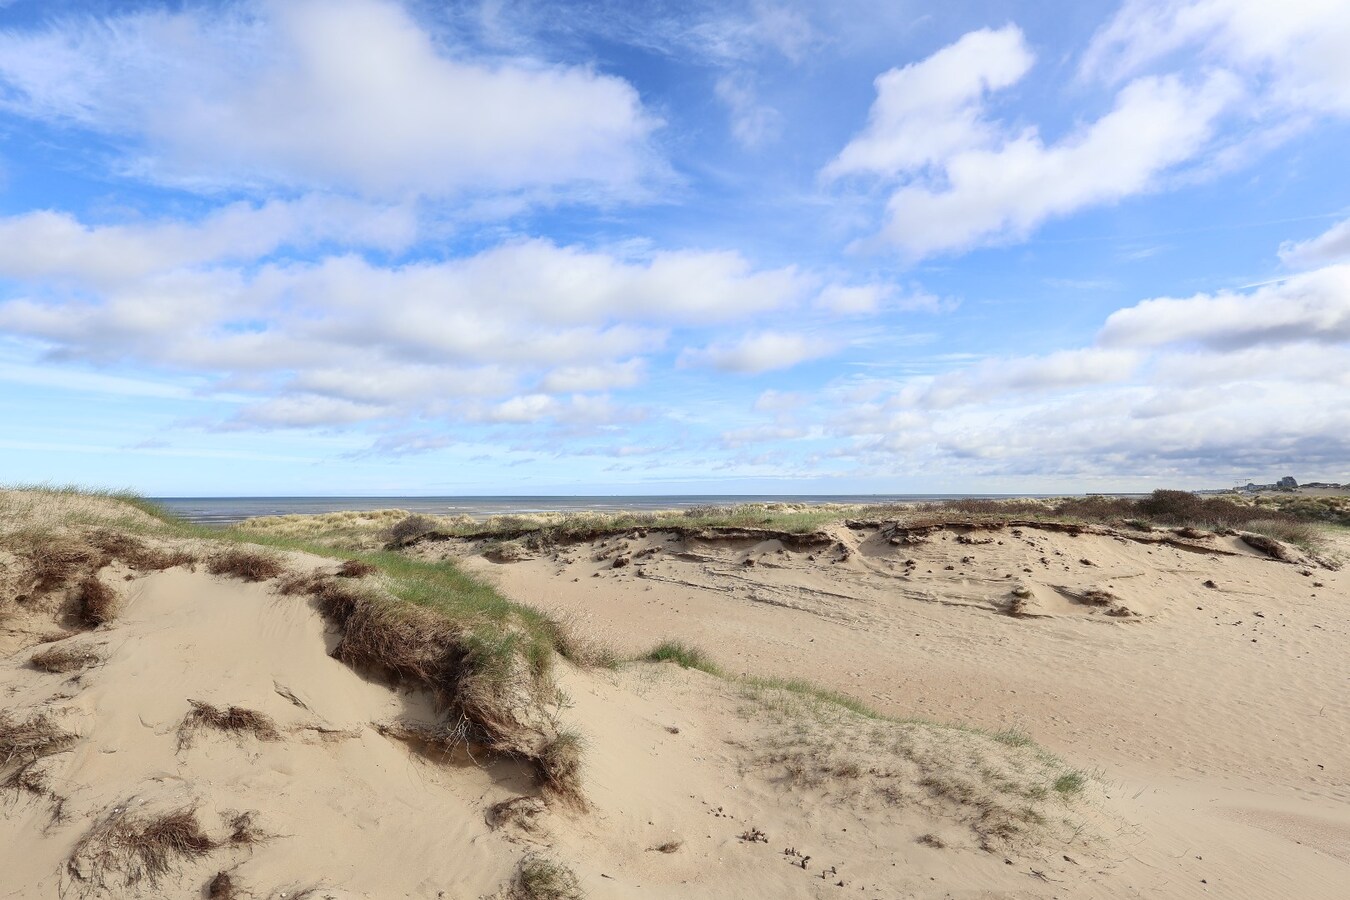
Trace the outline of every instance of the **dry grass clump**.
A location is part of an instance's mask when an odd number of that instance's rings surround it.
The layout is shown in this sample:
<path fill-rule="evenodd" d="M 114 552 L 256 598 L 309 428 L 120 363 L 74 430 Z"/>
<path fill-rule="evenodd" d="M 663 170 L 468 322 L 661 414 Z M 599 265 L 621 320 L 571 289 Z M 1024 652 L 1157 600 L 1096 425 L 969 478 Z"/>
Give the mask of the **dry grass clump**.
<path fill-rule="evenodd" d="M 281 585 L 282 593 L 312 595 L 321 613 L 342 631 L 332 656 L 350 666 L 429 691 L 443 711 L 445 724 L 418 738 L 442 742 L 451 749 L 462 742 L 534 763 L 541 778 L 550 777 L 560 796 L 570 796 L 580 790 L 564 786 L 576 769 L 567 769 L 559 744 L 557 758 L 546 765 L 541 760 L 559 735 L 546 707 L 556 695 L 548 669 L 557 633 L 542 616 L 537 623 L 479 583 L 468 580 L 459 573 L 399 559 L 393 563 L 393 584 L 407 592 L 404 599 L 321 575 L 294 578 Z M 432 605 L 446 603 L 455 597 L 462 607 L 444 612 Z"/>
<path fill-rule="evenodd" d="M 544 802 L 535 797 L 517 796 L 494 804 L 486 810 L 485 818 L 488 825 L 495 830 L 512 827 L 533 835 L 543 830 L 543 824 L 539 821 L 549 808 Z"/>
<path fill-rule="evenodd" d="M 94 628 L 111 621 L 116 617 L 119 605 L 119 595 L 95 575 L 91 574 L 81 581 L 75 599 L 77 616 L 81 624 L 87 627 Z"/>
<path fill-rule="evenodd" d="M 545 790 L 554 796 L 579 808 L 585 808 L 586 804 L 582 791 L 582 762 L 584 754 L 584 742 L 580 735 L 572 731 L 562 731 L 543 748 L 536 762 L 539 779 Z"/>
<path fill-rule="evenodd" d="M 232 548 L 215 554 L 207 562 L 208 571 L 212 574 L 237 578 L 250 582 L 264 581 L 282 575 L 285 569 L 279 557 L 271 553 L 238 548 Z"/>
<path fill-rule="evenodd" d="M 191 709 L 181 722 L 178 729 L 180 751 L 189 748 L 197 731 L 207 728 L 239 735 L 250 735 L 261 741 L 277 741 L 281 739 L 281 734 L 272 718 L 260 712 L 237 706 L 222 709 L 205 702 L 189 699 Z"/>
<path fill-rule="evenodd" d="M 377 566 L 361 560 L 351 559 L 344 561 L 336 573 L 337 577 L 359 579 L 374 574 L 379 571 Z"/>
<path fill-rule="evenodd" d="M 206 895 L 209 900 L 234 900 L 238 897 L 232 876 L 227 871 L 219 871 L 206 886 Z"/>
<path fill-rule="evenodd" d="M 510 900 L 582 900 L 584 893 L 576 876 L 568 867 L 539 854 L 529 854 L 520 861 L 513 879 L 508 896 Z"/>
<path fill-rule="evenodd" d="M 101 565 L 101 553 L 83 541 L 66 535 L 46 533 L 33 533 L 15 537 L 15 542 L 20 544 L 20 551 L 26 560 L 29 577 L 31 581 L 31 593 L 40 594 L 65 586 L 76 577 Z"/>
<path fill-rule="evenodd" d="M 65 750 L 77 740 L 76 735 L 60 727 L 44 712 L 35 713 L 21 720 L 11 711 L 0 711 L 0 771 L 15 764 L 24 765 Z"/>
<path fill-rule="evenodd" d="M 35 653 L 29 660 L 30 665 L 41 671 L 54 674 L 63 674 L 91 667 L 101 662 L 103 657 L 97 650 L 88 646 L 60 644 Z"/>
<path fill-rule="evenodd" d="M 88 831 L 75 846 L 66 864 L 70 875 L 96 889 L 110 890 L 115 886 L 109 882 L 120 880 L 122 887 L 132 888 L 144 881 L 153 888 L 158 885 L 159 879 L 170 872 L 178 861 L 196 859 L 208 854 L 219 846 L 202 830 L 195 807 L 186 807 L 164 813 L 148 814 L 131 810 L 129 803 L 115 808 Z"/>
<path fill-rule="evenodd" d="M 179 566 L 189 566 L 196 562 L 194 553 L 180 549 L 169 550 L 157 548 L 129 534 L 99 528 L 88 535 L 88 542 L 109 557 L 120 560 L 133 570 L 142 571 L 159 571 Z"/>

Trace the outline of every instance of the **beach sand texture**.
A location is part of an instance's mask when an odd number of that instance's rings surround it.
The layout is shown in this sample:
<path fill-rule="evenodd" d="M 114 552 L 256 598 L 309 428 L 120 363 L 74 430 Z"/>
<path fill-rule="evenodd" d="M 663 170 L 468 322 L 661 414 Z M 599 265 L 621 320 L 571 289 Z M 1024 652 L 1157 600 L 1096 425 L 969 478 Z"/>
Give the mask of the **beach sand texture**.
<path fill-rule="evenodd" d="M 454 558 L 513 597 L 567 620 L 573 632 L 637 656 L 668 637 L 701 646 L 730 679 L 666 662 L 583 668 L 555 659 L 553 724 L 582 741 L 581 804 L 549 795 L 525 760 L 419 741 L 441 714 L 434 696 L 332 658 L 343 632 L 309 595 L 279 593 L 285 575 L 250 582 L 209 571 L 210 545 L 200 539 L 149 541 L 160 553 L 193 553 L 196 562 L 112 560 L 94 575 L 110 597 L 103 622 L 79 621 L 97 591 L 81 581 L 41 587 L 24 552 L 4 550 L 0 567 L 0 767 L 0 897 L 564 897 L 571 893 L 564 866 L 588 897 L 1339 897 L 1350 878 L 1350 717 L 1345 648 L 1350 596 L 1346 575 L 1306 557 L 1278 562 L 1235 537 L 1185 537 L 1039 527 L 905 529 L 882 524 L 830 526 L 820 538 L 680 534 L 642 529 L 550 548 L 481 556 L 482 540 L 425 541 L 409 555 Z M 813 681 L 902 720 L 874 719 L 770 682 L 735 679 L 739 673 Z M 98 505 L 45 524 L 66 537 L 131 523 L 132 513 Z M 335 574 L 341 560 L 291 552 L 279 557 L 290 574 Z M 30 504 L 23 516 L 52 515 L 50 505 Z"/>

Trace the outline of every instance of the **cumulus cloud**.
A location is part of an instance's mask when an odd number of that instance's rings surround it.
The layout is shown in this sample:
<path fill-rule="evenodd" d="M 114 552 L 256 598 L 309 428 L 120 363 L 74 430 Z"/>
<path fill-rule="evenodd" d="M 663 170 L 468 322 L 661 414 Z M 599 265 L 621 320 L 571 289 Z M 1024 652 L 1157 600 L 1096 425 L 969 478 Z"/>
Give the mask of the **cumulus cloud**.
<path fill-rule="evenodd" d="M 284 247 L 304 249 L 323 243 L 397 250 L 407 247 L 417 236 L 416 214 L 410 207 L 373 205 L 333 196 L 312 195 L 293 201 L 276 200 L 256 205 L 248 203 L 229 204 L 192 223 L 175 220 L 147 223 L 88 226 L 67 213 L 43 210 L 0 218 L 0 271 L 11 278 L 74 280 L 103 286 L 138 278 L 163 270 L 223 261 L 250 261 Z"/>
<path fill-rule="evenodd" d="M 745 336 L 736 342 L 718 342 L 700 349 L 687 349 L 682 352 L 677 362 L 681 367 L 708 366 L 725 371 L 746 374 L 756 374 L 792 367 L 801 363 L 829 355 L 837 350 L 836 346 L 827 340 L 802 334 L 769 331 Z"/>
<path fill-rule="evenodd" d="M 1136 479 L 1219 486 L 1283 470 L 1340 480 L 1350 454 L 1350 407 L 1344 402 L 1350 376 L 1350 268 L 1338 265 L 1253 289 L 1146 300 L 1108 317 L 1095 345 L 1029 357 L 978 360 L 937 375 L 894 379 L 856 378 L 838 381 L 808 405 L 793 409 L 790 422 L 779 415 L 764 430 L 789 424 L 802 431 L 816 421 L 828 434 L 848 442 L 829 453 L 864 470 L 904 459 L 907 464 L 971 477 L 1064 479 L 1080 484 L 1091 478 L 1116 487 Z"/>
<path fill-rule="evenodd" d="M 1290 0 L 1277 4 L 1259 0 L 1130 0 L 1094 37 L 1081 63 L 1084 75 L 1118 81 L 1182 51 L 1200 52 L 1205 63 L 1222 65 L 1268 82 L 1263 100 L 1287 109 L 1350 113 L 1350 12 L 1350 6 L 1338 0 Z"/>
<path fill-rule="evenodd" d="M 628 191 L 654 168 L 648 139 L 656 124 L 630 83 L 586 68 L 542 65 L 528 60 L 482 61 L 443 46 L 401 4 L 388 0 L 261 0 L 216 11 L 144 12 L 104 20 L 61 18 L 43 31 L 0 31 L 0 107 L 17 114 L 92 129 L 127 145 L 128 168 L 174 182 L 212 184 L 270 183 L 350 189 L 383 196 L 568 187 Z"/>
<path fill-rule="evenodd" d="M 633 388 L 645 378 L 647 354 L 664 348 L 672 329 L 700 330 L 802 303 L 820 288 L 817 277 L 790 268 L 759 270 L 738 254 L 718 251 L 652 251 L 629 257 L 537 240 L 510 241 L 466 257 L 390 265 L 352 253 L 310 259 L 239 259 L 284 243 L 346 233 L 350 223 L 302 215 L 284 205 L 232 208 L 194 224 L 89 227 L 62 213 L 0 220 L 0 232 L 39 222 L 43 239 L 20 252 L 0 247 L 0 277 L 11 281 L 10 297 L 0 299 L 0 331 L 46 343 L 49 358 L 90 363 L 147 366 L 200 376 L 204 385 L 249 396 L 230 427 L 313 427 L 422 416 L 504 423 L 550 420 L 575 424 L 601 423 L 622 417 L 608 392 Z M 818 353 L 771 340 L 748 343 L 716 359 L 729 367 L 772 366 Z"/>
<path fill-rule="evenodd" d="M 1139 362 L 1138 354 L 1128 351 L 1088 348 L 1055 352 L 1042 356 L 993 359 L 959 371 L 938 376 L 921 389 L 913 392 L 915 405 L 931 409 L 940 409 L 969 404 L 979 404 L 1009 393 L 1029 393 L 1077 388 L 1122 381 L 1130 376 Z"/>
<path fill-rule="evenodd" d="M 983 102 L 987 94 L 1019 82 L 1035 61 L 1019 28 L 1010 25 L 998 30 L 985 29 L 971 32 L 922 61 L 881 74 L 875 81 L 877 96 L 870 111 L 868 126 L 825 167 L 823 174 L 828 180 L 855 174 L 893 177 L 947 160 L 953 153 L 995 142 L 998 131 L 985 120 Z"/>
<path fill-rule="evenodd" d="M 963 149 L 944 159 L 942 184 L 907 184 L 889 198 L 883 237 L 915 259 L 983 244 L 1024 238 L 1045 221 L 1091 206 L 1112 203 L 1153 188 L 1160 174 L 1194 157 L 1213 136 L 1217 119 L 1240 93 L 1234 80 L 1217 72 L 1196 86 L 1175 77 L 1141 78 L 1122 89 L 1111 112 L 1047 146 L 1033 128 L 1026 130 L 995 147 Z"/>
<path fill-rule="evenodd" d="M 1016 129 L 995 121 L 987 113 L 991 94 L 1018 83 L 1035 62 L 1020 30 L 1011 24 L 1001 29 L 973 31 L 921 61 L 883 74 L 876 81 L 877 94 L 866 126 L 821 172 L 828 181 L 858 175 L 892 186 L 880 238 L 914 260 L 988 244 L 1022 239 L 1047 220 L 1152 190 L 1161 175 L 1195 157 L 1213 141 L 1219 119 L 1243 93 L 1238 78 L 1219 70 L 1191 80 L 1175 75 L 1138 77 L 1118 91 L 1112 110 L 1048 143 L 1033 125 Z"/>
<path fill-rule="evenodd" d="M 1350 259 L 1350 218 L 1336 224 L 1320 235 L 1302 242 L 1286 242 L 1281 245 L 1279 255 L 1282 262 L 1292 268 L 1307 268 Z"/>
<path fill-rule="evenodd" d="M 1098 338 L 1103 345 L 1118 347 L 1143 347 L 1182 343 L 1194 343 L 1221 350 L 1268 344 L 1284 344 L 1301 341 L 1336 343 L 1350 341 L 1350 265 L 1338 265 L 1306 273 L 1247 292 L 1227 291 L 1184 298 L 1156 298 L 1110 314 Z"/>

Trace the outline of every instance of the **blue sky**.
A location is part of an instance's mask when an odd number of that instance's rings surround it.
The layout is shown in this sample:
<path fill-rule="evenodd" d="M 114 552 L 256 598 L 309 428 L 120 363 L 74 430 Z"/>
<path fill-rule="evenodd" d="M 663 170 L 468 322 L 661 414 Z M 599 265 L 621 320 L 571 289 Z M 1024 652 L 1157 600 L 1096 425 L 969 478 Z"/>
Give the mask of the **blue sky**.
<path fill-rule="evenodd" d="M 288 494 L 1034 492 L 1217 486 L 1284 475 L 1350 481 L 1350 6 L 1336 0 L 1128 0 L 1124 3 L 727 2 L 670 4 L 297 0 L 230 3 L 0 0 L 0 482 L 79 482 L 167 495 Z"/>

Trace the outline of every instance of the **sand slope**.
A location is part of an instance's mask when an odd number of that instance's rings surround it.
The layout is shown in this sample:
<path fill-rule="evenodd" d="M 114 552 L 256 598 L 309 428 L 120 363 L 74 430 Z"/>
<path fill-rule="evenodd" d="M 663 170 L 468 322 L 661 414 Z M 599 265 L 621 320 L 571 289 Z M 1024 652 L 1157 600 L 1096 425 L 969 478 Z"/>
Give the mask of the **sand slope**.
<path fill-rule="evenodd" d="M 737 688 L 705 674 L 665 664 L 638 665 L 619 672 L 564 669 L 560 716 L 587 741 L 586 811 L 540 803 L 532 773 L 510 762 L 430 755 L 382 731 L 379 725 L 432 719 L 426 698 L 369 681 L 327 656 L 336 639 L 307 600 L 276 594 L 274 582 L 250 585 L 180 568 L 133 578 L 114 565 L 99 576 L 122 593 L 120 616 L 100 628 L 14 651 L 0 666 L 3 710 L 20 717 L 42 713 L 75 736 L 69 746 L 23 771 L 41 776 L 41 790 L 8 789 L 0 827 L 7 865 L 0 871 L 0 896 L 203 896 L 223 871 L 242 897 L 502 897 L 521 858 L 541 851 L 575 869 L 589 897 L 824 897 L 855 889 L 869 896 L 1048 896 L 1036 871 L 1054 879 L 1090 877 L 1112 820 L 1098 811 L 1099 796 L 1069 801 L 1047 788 L 1061 770 L 1033 750 L 956 730 L 862 720 L 777 690 Z M 152 875 L 121 849 L 90 842 L 109 823 L 141 824 L 179 810 L 191 810 L 212 847 Z M 274 738 L 183 727 L 193 700 L 262 712 L 277 724 Z M 102 659 L 91 667 L 61 674 L 37 670 L 31 658 L 56 646 L 93 649 Z M 505 801 L 533 814 L 503 824 L 493 809 Z M 38 625 L 22 613 L 6 622 L 13 634 Z M 1068 846 L 1082 862 L 1062 860 Z"/>
<path fill-rule="evenodd" d="M 896 714 L 1026 730 L 1052 749 L 1087 767 L 1099 767 L 1114 809 L 1129 823 L 1116 839 L 1119 878 L 1151 896 L 1182 896 L 1212 890 L 1223 896 L 1341 896 L 1350 874 L 1350 750 L 1350 669 L 1346 669 L 1350 587 L 1345 571 L 1274 561 L 1237 538 L 1066 532 L 1027 526 L 992 530 L 947 529 L 909 536 L 882 527 L 838 528 L 825 545 L 786 547 L 774 540 L 721 541 L 653 532 L 576 545 L 503 565 L 457 551 L 511 597 L 527 597 L 634 652 L 661 635 L 694 641 L 734 671 L 809 676 Z M 1116 599 L 1093 603 L 1094 590 Z M 430 544 L 423 553 L 448 552 Z"/>

